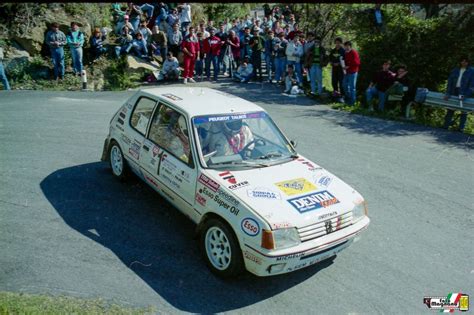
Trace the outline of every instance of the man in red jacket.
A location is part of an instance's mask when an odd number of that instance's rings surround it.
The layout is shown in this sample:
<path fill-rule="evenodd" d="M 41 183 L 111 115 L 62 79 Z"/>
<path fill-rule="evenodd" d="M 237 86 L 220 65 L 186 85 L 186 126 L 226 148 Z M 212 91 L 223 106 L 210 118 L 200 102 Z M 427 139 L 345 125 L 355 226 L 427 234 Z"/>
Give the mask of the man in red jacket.
<path fill-rule="evenodd" d="M 183 83 L 187 85 L 187 82 L 195 83 L 195 80 L 193 78 L 194 69 L 196 61 L 200 58 L 199 54 L 200 48 L 198 39 L 195 34 L 195 28 L 191 26 L 189 29 L 189 34 L 182 42 L 182 46 L 184 67 L 184 71 L 183 75 L 184 79 Z"/>
<path fill-rule="evenodd" d="M 210 65 L 212 61 L 213 67 L 213 71 L 214 81 L 217 81 L 217 77 L 219 72 L 219 66 L 218 57 L 219 57 L 222 44 L 221 39 L 215 35 L 216 31 L 214 28 L 209 30 L 210 36 L 204 40 L 204 46 L 203 44 L 204 49 L 206 69 L 206 75 L 208 80 L 210 80 Z"/>
<path fill-rule="evenodd" d="M 344 59 L 345 67 L 345 74 L 343 82 L 344 87 L 343 89 L 346 95 L 346 103 L 352 106 L 355 104 L 356 96 L 356 87 L 358 72 L 359 72 L 360 62 L 359 54 L 352 48 L 352 44 L 349 40 L 344 43 L 345 53 Z"/>

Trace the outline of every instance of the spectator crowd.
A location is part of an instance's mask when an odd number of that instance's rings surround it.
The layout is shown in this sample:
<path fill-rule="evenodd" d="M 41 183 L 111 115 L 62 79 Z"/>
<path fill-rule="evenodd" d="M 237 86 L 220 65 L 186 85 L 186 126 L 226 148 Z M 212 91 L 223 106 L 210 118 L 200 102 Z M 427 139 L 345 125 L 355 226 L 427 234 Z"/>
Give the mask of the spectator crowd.
<path fill-rule="evenodd" d="M 129 2 L 125 8 L 119 3 L 112 4 L 114 23 L 115 43 L 108 43 L 108 34 L 106 29 L 95 28 L 90 39 L 91 54 L 93 61 L 110 51 L 113 58 L 131 54 L 146 60 L 157 60 L 162 63 L 161 75 L 164 80 L 182 80 L 183 84 L 196 83 L 195 78 L 217 82 L 220 75 L 233 78 L 236 82 L 247 83 L 252 80 L 262 82 L 265 74 L 265 81 L 282 85 L 286 94 L 303 94 L 305 81 L 309 82 L 308 95 L 321 96 L 325 89 L 323 83 L 324 67 L 331 65 L 332 99 L 353 106 L 357 100 L 356 87 L 361 61 L 358 53 L 352 46 L 351 41 L 338 37 L 333 40 L 333 48 L 327 49 L 323 46 L 321 37 L 311 30 L 305 33 L 299 27 L 299 17 L 293 13 L 289 5 L 283 7 L 263 5 L 264 15 L 261 19 L 247 15 L 219 21 L 208 20 L 192 21 L 192 4 L 184 3 L 174 6 L 162 3 L 137 5 Z M 402 64 L 397 65 L 392 69 L 391 60 L 385 60 L 379 71 L 375 73 L 365 92 L 367 105 L 370 111 L 374 110 L 373 99 L 377 98 L 377 111 L 384 111 L 388 93 L 403 94 L 401 114 L 414 98 L 416 90 L 409 78 L 407 66 Z M 77 23 L 73 22 L 67 35 L 59 30 L 57 23 L 52 23 L 50 31 L 46 34 L 46 42 L 50 49 L 54 68 L 54 79 L 61 79 L 64 75 L 64 46 L 68 46 L 71 53 L 73 72 L 79 76 L 83 69 L 83 49 L 85 38 Z M 461 95 L 469 98 L 473 92 L 474 73 L 466 56 L 462 58 L 460 66 L 450 74 L 447 95 Z M 384 15 L 379 4 L 371 11 L 372 21 L 378 31 L 384 31 Z M 445 126 L 451 124 L 453 113 L 448 111 Z M 462 130 L 466 120 L 465 115 L 461 119 Z M 0 77 L 5 78 L 0 67 Z"/>

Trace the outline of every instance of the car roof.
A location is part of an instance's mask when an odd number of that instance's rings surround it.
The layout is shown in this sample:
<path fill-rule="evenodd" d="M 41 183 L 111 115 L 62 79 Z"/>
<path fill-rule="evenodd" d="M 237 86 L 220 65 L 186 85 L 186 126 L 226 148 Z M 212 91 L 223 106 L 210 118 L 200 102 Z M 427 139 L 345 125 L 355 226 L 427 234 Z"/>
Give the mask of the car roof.
<path fill-rule="evenodd" d="M 147 93 L 152 96 L 156 96 L 174 105 L 187 113 L 189 117 L 220 114 L 239 113 L 247 112 L 264 111 L 264 109 L 257 105 L 234 95 L 210 88 L 202 87 L 160 87 L 158 88 L 152 88 L 142 89 L 141 92 Z"/>

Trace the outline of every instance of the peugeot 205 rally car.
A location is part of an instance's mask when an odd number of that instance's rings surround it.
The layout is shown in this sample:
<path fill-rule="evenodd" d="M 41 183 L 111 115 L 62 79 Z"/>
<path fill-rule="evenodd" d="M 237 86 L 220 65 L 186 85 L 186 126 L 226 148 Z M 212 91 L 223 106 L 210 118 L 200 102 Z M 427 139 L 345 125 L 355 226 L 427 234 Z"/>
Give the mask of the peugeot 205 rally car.
<path fill-rule="evenodd" d="M 240 98 L 208 88 L 150 88 L 139 91 L 122 105 L 110 122 L 110 130 L 104 144 L 102 161 L 109 160 L 113 175 L 121 179 L 133 172 L 197 224 L 197 232 L 204 259 L 212 272 L 223 277 L 236 276 L 245 269 L 258 276 L 267 276 L 285 273 L 309 266 L 334 256 L 350 245 L 369 224 L 366 202 L 357 191 L 329 172 L 296 152 L 294 142 L 289 141 L 261 107 Z"/>

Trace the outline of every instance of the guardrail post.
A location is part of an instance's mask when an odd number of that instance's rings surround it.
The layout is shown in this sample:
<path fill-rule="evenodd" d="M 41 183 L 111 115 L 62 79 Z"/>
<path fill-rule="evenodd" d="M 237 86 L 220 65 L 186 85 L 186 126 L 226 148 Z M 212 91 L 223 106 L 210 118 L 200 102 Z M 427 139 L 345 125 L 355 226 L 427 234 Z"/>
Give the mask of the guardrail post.
<path fill-rule="evenodd" d="M 86 70 L 82 70 L 81 74 L 82 86 L 82 90 L 87 90 L 87 75 Z"/>

